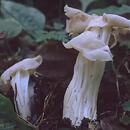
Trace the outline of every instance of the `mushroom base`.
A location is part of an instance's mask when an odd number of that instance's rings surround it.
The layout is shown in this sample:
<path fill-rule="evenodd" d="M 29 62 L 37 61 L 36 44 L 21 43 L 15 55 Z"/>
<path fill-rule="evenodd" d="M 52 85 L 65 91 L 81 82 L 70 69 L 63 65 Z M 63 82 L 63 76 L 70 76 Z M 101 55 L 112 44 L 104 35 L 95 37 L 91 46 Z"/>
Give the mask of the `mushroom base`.
<path fill-rule="evenodd" d="M 84 117 L 89 119 L 94 120 L 97 118 L 97 104 L 98 92 L 100 84 L 103 74 L 105 66 L 105 62 L 97 61 L 92 61 L 85 59 L 79 52 L 79 54 L 76 61 L 74 69 L 74 74 L 72 79 L 66 91 L 64 98 L 63 117 L 64 118 L 68 118 L 72 121 L 72 125 L 77 126 L 81 125 L 81 121 Z"/>

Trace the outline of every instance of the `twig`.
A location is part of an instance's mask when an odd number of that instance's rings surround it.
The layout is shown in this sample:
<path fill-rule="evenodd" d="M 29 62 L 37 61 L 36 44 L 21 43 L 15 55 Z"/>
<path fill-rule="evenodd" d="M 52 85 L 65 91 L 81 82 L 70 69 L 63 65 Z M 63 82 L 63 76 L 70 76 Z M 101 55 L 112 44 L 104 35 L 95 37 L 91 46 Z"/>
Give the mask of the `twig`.
<path fill-rule="evenodd" d="M 117 92 L 119 100 L 121 99 L 120 89 L 119 85 L 118 76 L 116 76 L 116 82 Z"/>
<path fill-rule="evenodd" d="M 126 61 L 124 65 L 128 73 L 130 74 L 130 70 L 128 66 L 128 62 Z"/>
<path fill-rule="evenodd" d="M 116 68 L 118 69 L 116 69 L 113 63 L 112 61 L 112 67 L 116 77 L 116 85 L 118 97 L 119 101 L 121 98 L 119 86 L 119 82 L 118 80 L 119 76 L 119 73 L 118 72 L 120 67 L 118 67 L 122 65 L 120 65 Z"/>
<path fill-rule="evenodd" d="M 45 115 L 45 113 L 47 105 L 48 105 L 53 93 L 49 93 L 51 94 L 47 95 L 44 102 L 44 106 L 42 115 L 40 115 L 35 124 L 37 128 L 44 122 L 42 121 L 46 121 L 46 119 L 44 119 Z"/>

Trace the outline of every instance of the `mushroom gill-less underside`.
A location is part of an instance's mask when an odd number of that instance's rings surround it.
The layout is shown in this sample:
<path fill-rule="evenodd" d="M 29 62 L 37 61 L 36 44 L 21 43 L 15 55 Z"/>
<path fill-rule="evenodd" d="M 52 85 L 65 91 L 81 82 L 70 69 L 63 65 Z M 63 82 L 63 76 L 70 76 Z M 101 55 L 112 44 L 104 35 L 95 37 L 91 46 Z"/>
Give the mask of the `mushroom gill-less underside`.
<path fill-rule="evenodd" d="M 96 61 L 90 61 L 85 59 L 82 55 L 83 54 L 79 54 L 77 58 L 76 63 L 74 69 L 74 74 L 72 79 L 67 89 L 65 94 L 64 101 L 63 117 L 71 119 L 73 125 L 78 126 L 81 124 L 81 120 L 85 117 L 93 120 L 97 118 L 97 103 L 97 99 L 98 91 L 101 79 L 104 71 L 105 63 L 106 62 Z"/>

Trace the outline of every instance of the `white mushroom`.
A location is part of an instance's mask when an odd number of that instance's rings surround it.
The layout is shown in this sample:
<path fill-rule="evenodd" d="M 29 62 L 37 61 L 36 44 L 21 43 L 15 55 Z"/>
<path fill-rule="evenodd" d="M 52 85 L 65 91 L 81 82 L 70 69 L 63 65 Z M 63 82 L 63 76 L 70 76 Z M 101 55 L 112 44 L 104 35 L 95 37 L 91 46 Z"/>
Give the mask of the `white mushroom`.
<path fill-rule="evenodd" d="M 74 38 L 67 43 L 63 43 L 63 45 L 67 48 L 73 48 L 80 52 L 79 53 L 74 67 L 74 73 L 71 81 L 66 91 L 64 98 L 63 114 L 63 118 L 68 118 L 72 121 L 72 125 L 77 126 L 81 125 L 81 121 L 84 117 L 93 120 L 97 119 L 97 102 L 98 92 L 101 80 L 104 72 L 105 64 L 106 61 L 112 61 L 112 57 L 113 57 L 110 51 L 109 44 L 111 36 L 113 34 L 115 38 L 115 41 L 117 41 L 117 35 L 114 35 L 115 33 L 120 32 L 121 27 L 122 28 L 126 28 L 123 30 L 129 30 L 130 26 L 129 20 L 120 16 L 115 15 L 111 14 L 105 14 L 102 16 L 93 15 L 89 15 L 85 14 L 79 10 L 71 8 L 72 7 L 65 6 L 65 13 L 69 18 L 67 22 L 66 28 L 67 32 L 73 34 Z M 77 13 L 80 17 L 77 17 Z M 84 20 L 85 21 L 82 20 L 82 15 Z M 79 18 L 74 20 L 73 21 L 74 18 Z M 80 34 L 77 36 L 75 35 Z M 112 44 L 115 45 L 115 43 Z"/>
<path fill-rule="evenodd" d="M 28 118 L 31 114 L 30 107 L 31 103 L 30 99 L 33 95 L 34 86 L 30 85 L 29 84 L 29 80 L 30 74 L 34 72 L 35 69 L 39 67 L 39 66 L 42 62 L 42 58 L 40 55 L 34 58 L 28 58 L 21 61 L 15 64 L 5 71 L 1 76 L 1 78 L 4 82 L 5 83 L 10 82 L 11 85 L 13 89 L 14 93 L 14 100 L 15 108 L 16 110 L 23 119 L 27 120 L 27 116 Z"/>

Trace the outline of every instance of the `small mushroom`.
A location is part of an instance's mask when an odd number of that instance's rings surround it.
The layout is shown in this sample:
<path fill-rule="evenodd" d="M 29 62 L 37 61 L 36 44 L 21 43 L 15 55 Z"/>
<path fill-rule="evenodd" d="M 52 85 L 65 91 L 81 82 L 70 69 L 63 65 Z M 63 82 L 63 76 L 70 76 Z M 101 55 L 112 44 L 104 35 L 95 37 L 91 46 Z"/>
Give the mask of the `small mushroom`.
<path fill-rule="evenodd" d="M 14 100 L 15 108 L 17 112 L 24 120 L 27 120 L 28 117 L 31 116 L 31 112 L 30 108 L 31 102 L 30 100 L 31 98 L 34 94 L 34 85 L 29 84 L 29 78 L 31 74 L 35 71 L 35 69 L 39 67 L 39 66 L 42 62 L 42 58 L 39 54 L 39 56 L 32 58 L 28 58 L 21 61 L 15 64 L 8 69 L 1 75 L 1 79 L 3 80 L 6 85 L 9 81 L 13 89 L 14 93 Z"/>
<path fill-rule="evenodd" d="M 114 36 L 115 42 L 113 42 L 111 46 L 115 46 L 118 39 L 119 33 L 127 33 L 130 29 L 130 21 L 127 19 L 123 17 L 117 15 L 111 14 L 104 14 L 103 16 L 91 15 L 86 14 L 80 10 L 71 8 L 72 7 L 65 6 L 64 10 L 66 15 L 70 18 L 67 21 L 66 27 L 66 31 L 76 37 L 74 37 L 67 43 L 63 43 L 64 47 L 68 49 L 72 48 L 76 49 L 79 53 L 74 67 L 74 73 L 71 81 L 65 93 L 64 99 L 63 114 L 63 118 L 68 118 L 72 121 L 72 125 L 77 126 L 81 125 L 81 121 L 85 116 L 85 118 L 89 118 L 91 120 L 96 120 L 97 118 L 97 101 L 99 88 L 102 77 L 104 72 L 105 64 L 106 61 L 112 61 L 113 57 L 110 51 L 110 40 L 112 35 Z"/>

